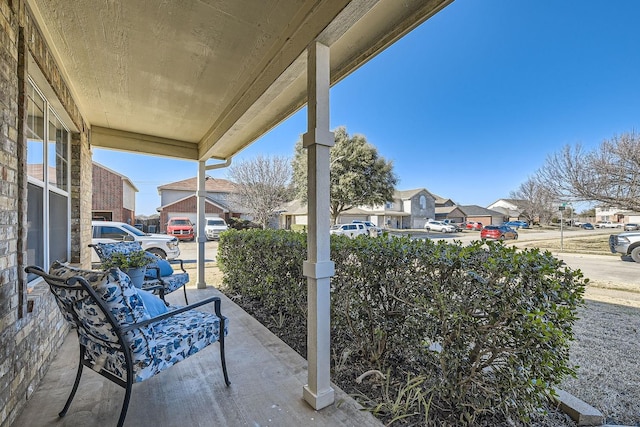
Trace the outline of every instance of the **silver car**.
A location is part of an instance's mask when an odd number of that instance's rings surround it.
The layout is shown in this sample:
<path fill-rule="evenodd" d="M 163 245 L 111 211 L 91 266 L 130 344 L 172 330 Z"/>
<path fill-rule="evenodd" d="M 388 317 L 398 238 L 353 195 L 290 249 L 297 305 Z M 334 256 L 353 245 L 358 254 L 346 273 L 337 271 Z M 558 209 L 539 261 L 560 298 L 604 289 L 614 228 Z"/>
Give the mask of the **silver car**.
<path fill-rule="evenodd" d="M 455 227 L 442 222 L 440 221 L 431 220 L 427 221 L 424 227 L 425 230 L 429 231 L 433 230 L 434 231 L 439 231 L 445 233 L 452 233 L 456 231 Z"/>

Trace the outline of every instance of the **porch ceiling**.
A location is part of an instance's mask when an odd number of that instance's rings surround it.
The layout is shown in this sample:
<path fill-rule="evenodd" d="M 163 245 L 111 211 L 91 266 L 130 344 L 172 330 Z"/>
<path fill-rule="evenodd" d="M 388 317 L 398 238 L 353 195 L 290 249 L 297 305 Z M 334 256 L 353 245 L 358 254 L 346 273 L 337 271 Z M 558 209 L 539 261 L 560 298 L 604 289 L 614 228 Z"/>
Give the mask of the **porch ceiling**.
<path fill-rule="evenodd" d="M 174 0 L 95 1 L 91 0 L 27 0 L 84 117 L 92 129 L 93 146 L 196 160 L 229 158 L 303 106 L 306 101 L 306 46 L 315 39 L 331 47 L 331 84 L 336 83 L 448 4 L 453 0 L 196 0 L 192 1 Z"/>

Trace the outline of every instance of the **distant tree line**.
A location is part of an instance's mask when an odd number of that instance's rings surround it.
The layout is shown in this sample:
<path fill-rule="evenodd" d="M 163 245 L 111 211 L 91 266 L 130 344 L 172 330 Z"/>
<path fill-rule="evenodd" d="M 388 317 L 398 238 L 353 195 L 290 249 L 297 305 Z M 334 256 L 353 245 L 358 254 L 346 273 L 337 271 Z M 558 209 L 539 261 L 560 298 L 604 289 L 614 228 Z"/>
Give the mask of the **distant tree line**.
<path fill-rule="evenodd" d="M 532 220 L 537 217 L 542 222 L 548 222 L 557 212 L 557 203 L 590 202 L 598 202 L 607 206 L 614 206 L 640 212 L 640 136 L 633 131 L 603 141 L 600 146 L 592 150 L 586 150 L 579 144 L 574 146 L 568 145 L 546 158 L 544 165 L 510 194 L 511 198 L 525 200 L 524 215 Z"/>

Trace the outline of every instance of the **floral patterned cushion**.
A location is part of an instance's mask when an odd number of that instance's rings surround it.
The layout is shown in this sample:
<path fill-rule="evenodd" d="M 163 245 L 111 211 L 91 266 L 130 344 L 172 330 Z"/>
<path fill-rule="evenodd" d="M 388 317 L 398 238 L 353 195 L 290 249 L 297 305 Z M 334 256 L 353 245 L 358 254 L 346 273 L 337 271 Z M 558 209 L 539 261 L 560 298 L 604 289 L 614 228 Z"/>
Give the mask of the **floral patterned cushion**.
<path fill-rule="evenodd" d="M 111 257 L 115 253 L 119 253 L 128 254 L 132 252 L 141 251 L 142 249 L 140 242 L 135 241 L 131 242 L 121 242 L 105 243 L 101 242 L 94 245 L 94 248 L 100 259 L 103 262 Z M 153 256 L 152 254 L 149 255 Z"/>
<path fill-rule="evenodd" d="M 169 276 L 164 276 L 159 279 L 151 277 L 146 277 L 142 287 L 144 289 L 161 284 L 164 289 L 164 293 L 167 294 L 179 289 L 189 282 L 189 273 L 175 273 Z M 142 250 L 142 245 L 138 242 L 121 242 L 105 243 L 101 242 L 94 245 L 95 250 L 102 262 L 110 257 L 114 253 L 122 253 L 127 254 L 133 252 Z M 151 259 L 151 263 L 147 266 L 147 270 L 152 269 L 159 268 L 157 263 L 160 258 L 153 254 L 147 252 L 147 256 Z M 159 289 L 150 290 L 155 294 L 159 294 Z"/>
<path fill-rule="evenodd" d="M 125 342 L 131 351 L 135 383 L 143 381 L 219 340 L 220 336 L 220 320 L 215 314 L 191 310 L 170 317 L 152 325 L 131 330 L 124 335 Z M 126 379 L 125 357 L 123 353 L 117 349 L 117 336 L 112 326 L 97 304 L 87 297 L 86 291 L 75 290 L 64 287 L 50 287 L 56 296 L 57 301 L 67 320 L 77 325 L 80 342 L 86 347 L 86 356 L 94 362 L 93 370 L 104 369 L 121 378 Z M 103 301 L 119 325 L 127 325 L 150 318 L 141 298 L 127 275 L 115 268 L 104 272 L 78 269 L 55 261 L 50 270 L 51 275 L 66 279 L 76 276 L 84 278 Z M 65 306 L 72 307 L 78 318 L 78 323 L 67 311 Z M 228 335 L 228 321 L 223 334 Z"/>
<path fill-rule="evenodd" d="M 124 378 L 126 374 L 122 353 L 116 351 L 117 337 L 111 325 L 96 303 L 87 298 L 87 292 L 56 287 L 51 289 L 56 293 L 56 299 L 67 320 L 74 322 L 78 327 L 79 340 L 87 347 L 87 356 L 95 362 L 94 370 L 103 368 L 117 376 Z M 140 296 L 127 275 L 118 269 L 111 269 L 104 272 L 80 269 L 55 261 L 48 274 L 65 279 L 77 276 L 84 278 L 96 292 L 97 296 L 102 299 L 118 325 L 125 326 L 151 318 Z M 155 347 L 155 333 L 153 327 L 149 326 L 128 331 L 123 337 L 131 350 L 136 376 L 144 378 L 154 375 L 153 363 Z M 65 306 L 72 305 L 81 326 L 66 312 Z"/>

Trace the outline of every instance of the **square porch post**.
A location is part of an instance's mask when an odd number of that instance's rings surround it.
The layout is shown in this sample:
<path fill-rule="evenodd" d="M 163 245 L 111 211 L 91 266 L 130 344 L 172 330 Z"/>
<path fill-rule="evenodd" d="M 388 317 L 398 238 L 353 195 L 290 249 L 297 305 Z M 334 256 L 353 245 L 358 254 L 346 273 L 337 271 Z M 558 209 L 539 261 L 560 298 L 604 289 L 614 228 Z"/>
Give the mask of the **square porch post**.
<path fill-rule="evenodd" d="M 207 240 L 204 230 L 205 228 L 205 208 L 206 186 L 206 161 L 199 161 L 198 166 L 197 189 L 196 193 L 197 207 L 197 229 L 196 233 L 197 245 L 197 270 L 196 285 L 198 289 L 202 289 L 206 288 L 205 271 L 205 244 Z"/>
<path fill-rule="evenodd" d="M 308 130 L 303 136 L 303 146 L 307 148 L 308 164 L 308 259 L 304 262 L 303 271 L 308 283 L 308 334 L 307 338 L 308 382 L 303 389 L 303 398 L 315 409 L 321 409 L 334 403 L 334 391 L 330 383 L 330 279 L 334 272 L 334 264 L 330 259 L 330 237 L 329 233 L 330 221 L 330 184 L 329 175 L 330 159 L 329 150 L 334 144 L 334 135 L 329 129 L 329 99 L 330 77 L 329 50 L 327 46 L 314 42 L 308 48 L 307 78 L 308 114 Z"/>

